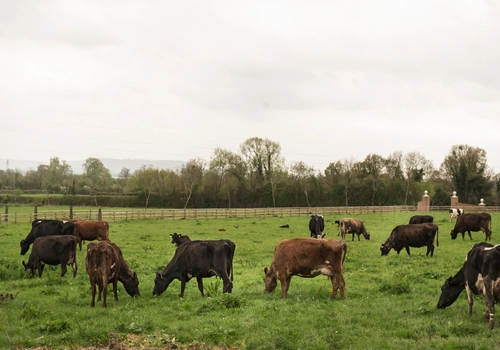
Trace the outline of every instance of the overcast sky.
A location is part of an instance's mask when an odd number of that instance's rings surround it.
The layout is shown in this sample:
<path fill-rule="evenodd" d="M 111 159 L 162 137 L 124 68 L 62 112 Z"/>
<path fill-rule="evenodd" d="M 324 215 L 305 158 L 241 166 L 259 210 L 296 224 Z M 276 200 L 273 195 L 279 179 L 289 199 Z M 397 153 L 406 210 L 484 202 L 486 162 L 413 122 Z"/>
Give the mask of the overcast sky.
<path fill-rule="evenodd" d="M 287 164 L 300 160 L 322 172 L 331 162 L 353 158 L 359 161 L 373 153 L 386 157 L 395 151 L 420 152 L 438 168 L 453 145 L 464 144 L 485 149 L 490 167 L 500 173 L 500 0 L 407 0 L 216 1 L 140 1 L 0 0 L 0 158 L 39 161 L 47 165 L 53 156 L 65 161 L 98 158 L 168 160 L 210 159 L 216 146 L 237 153 L 241 144 L 250 137 L 267 138 L 280 144 Z"/>

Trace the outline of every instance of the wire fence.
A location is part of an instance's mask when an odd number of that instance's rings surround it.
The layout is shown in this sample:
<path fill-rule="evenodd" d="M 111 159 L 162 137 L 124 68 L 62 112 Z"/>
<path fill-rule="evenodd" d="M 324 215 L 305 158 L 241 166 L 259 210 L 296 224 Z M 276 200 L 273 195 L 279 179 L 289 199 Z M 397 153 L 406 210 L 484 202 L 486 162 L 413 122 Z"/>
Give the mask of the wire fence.
<path fill-rule="evenodd" d="M 33 213 L 5 213 L 0 216 L 2 224 L 30 223 L 36 219 L 71 220 L 104 220 L 110 222 L 137 220 L 185 220 L 243 218 L 276 217 L 299 217 L 314 214 L 327 215 L 346 215 L 392 213 L 418 213 L 417 206 L 354 206 L 350 207 L 291 207 L 269 208 L 236 208 L 230 209 L 216 208 L 194 209 L 146 209 L 102 210 L 98 208 L 86 209 L 50 210 L 38 211 L 34 209 Z M 500 207 L 494 206 L 471 206 L 467 207 L 466 212 L 500 212 Z M 430 206 L 428 212 L 448 212 L 450 206 Z"/>

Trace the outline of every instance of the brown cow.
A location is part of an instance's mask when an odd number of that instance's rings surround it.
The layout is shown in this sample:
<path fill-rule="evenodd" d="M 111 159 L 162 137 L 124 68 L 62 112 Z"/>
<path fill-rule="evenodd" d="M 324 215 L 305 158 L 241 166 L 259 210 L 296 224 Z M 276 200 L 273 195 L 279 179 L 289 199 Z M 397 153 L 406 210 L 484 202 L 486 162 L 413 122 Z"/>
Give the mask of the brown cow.
<path fill-rule="evenodd" d="M 91 307 L 95 306 L 96 283 L 99 290 L 98 301 L 101 301 L 101 294 L 103 294 L 103 307 L 107 307 L 106 301 L 107 293 L 107 285 L 111 282 L 113 286 L 114 301 L 118 301 L 117 286 L 118 280 L 124 285 L 125 289 L 130 296 L 141 296 L 138 288 L 139 282 L 136 274 L 130 270 L 122 255 L 121 249 L 113 243 L 109 241 L 101 241 L 96 243 L 90 243 L 87 248 L 86 265 L 86 271 L 90 278 L 92 293 Z"/>
<path fill-rule="evenodd" d="M 466 230 L 470 238 L 472 241 L 471 231 L 481 231 L 485 232 L 486 240 L 491 240 L 491 215 L 487 213 L 482 213 L 480 214 L 461 214 L 456 221 L 454 229 L 450 233 L 452 239 L 456 239 L 458 233 L 462 233 L 462 238 L 464 239 Z"/>
<path fill-rule="evenodd" d="M 322 274 L 328 276 L 332 283 L 332 293 L 330 299 L 334 299 L 339 288 L 342 301 L 344 297 L 345 282 L 342 273 L 342 268 L 348 246 L 344 240 L 340 240 L 326 239 L 320 240 L 313 238 L 293 238 L 279 242 L 275 249 L 273 259 L 269 269 L 265 266 L 264 271 L 265 275 L 264 279 L 265 291 L 267 293 L 273 292 L 277 286 L 277 280 L 280 280 L 282 292 L 282 298 L 286 298 L 292 276 L 309 277 L 314 277 Z"/>
<path fill-rule="evenodd" d="M 342 239 L 345 239 L 346 234 L 351 233 L 352 235 L 352 241 L 354 241 L 354 235 L 357 234 L 358 236 L 358 241 L 360 241 L 360 236 L 362 233 L 366 240 L 370 240 L 370 233 L 366 229 L 363 222 L 361 220 L 353 218 L 344 218 L 340 220 L 340 230 Z"/>
<path fill-rule="evenodd" d="M 77 237 L 80 250 L 82 250 L 82 241 L 89 240 L 97 240 L 101 241 L 105 240 L 109 240 L 109 225 L 107 221 L 95 221 L 79 220 L 74 222 L 75 227 L 74 230 L 74 235 Z"/>

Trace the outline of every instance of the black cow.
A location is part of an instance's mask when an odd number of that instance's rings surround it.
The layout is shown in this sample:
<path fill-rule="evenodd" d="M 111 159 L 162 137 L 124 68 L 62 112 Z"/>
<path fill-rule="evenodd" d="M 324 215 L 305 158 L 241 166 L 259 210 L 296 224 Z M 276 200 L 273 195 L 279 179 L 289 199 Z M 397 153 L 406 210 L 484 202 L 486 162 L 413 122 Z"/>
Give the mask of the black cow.
<path fill-rule="evenodd" d="M 473 246 L 467 255 L 463 265 L 456 275 L 447 279 L 441 288 L 442 292 L 438 304 L 438 308 L 444 308 L 451 305 L 458 297 L 463 289 L 466 289 L 468 301 L 468 315 L 471 316 L 474 299 L 474 295 L 484 295 L 485 308 L 485 320 L 489 322 L 489 329 L 494 328 L 494 304 L 500 302 L 500 245 L 494 246 L 486 242 L 482 242 Z"/>
<path fill-rule="evenodd" d="M 154 297 L 158 296 L 166 290 L 171 282 L 175 279 L 181 280 L 181 289 L 180 298 L 184 296 L 185 285 L 192 277 L 196 277 L 201 295 L 204 296 L 203 282 L 202 279 L 214 276 L 220 277 L 223 281 L 223 292 L 231 293 L 233 285 L 228 272 L 233 264 L 232 261 L 234 254 L 234 242 L 232 246 L 224 240 L 218 241 L 198 241 L 184 242 L 178 246 L 174 255 L 163 271 L 156 273 L 155 284 L 153 291 Z"/>
<path fill-rule="evenodd" d="M 459 216 L 455 224 L 455 227 L 452 229 L 450 234 L 452 239 L 456 239 L 459 232 L 462 234 L 462 238 L 464 239 L 466 230 L 470 238 L 472 241 L 471 231 L 481 231 L 485 232 L 486 240 L 491 240 L 491 215 L 487 213 L 481 213 L 479 214 L 463 214 Z"/>
<path fill-rule="evenodd" d="M 384 244 L 382 244 L 380 248 L 382 256 L 388 255 L 391 249 L 393 249 L 399 254 L 404 247 L 410 256 L 410 251 L 409 247 L 418 247 L 427 246 L 427 250 L 426 257 L 430 253 L 433 257 L 434 245 L 434 239 L 436 236 L 436 243 L 438 246 L 438 226 L 433 223 L 427 223 L 423 224 L 412 224 L 396 226 L 392 231 L 389 237 Z"/>
<path fill-rule="evenodd" d="M 189 237 L 190 236 L 175 233 L 170 235 L 171 239 L 171 243 L 178 247 L 180 245 L 186 242 L 209 242 L 215 245 L 219 244 L 222 245 L 227 244 L 230 246 L 231 256 L 229 257 L 230 263 L 228 266 L 227 274 L 230 275 L 230 280 L 233 281 L 233 262 L 234 254 L 236 246 L 235 243 L 230 240 L 225 239 L 217 240 L 206 240 L 204 241 L 200 240 L 196 240 L 192 241 Z"/>
<path fill-rule="evenodd" d="M 52 220 L 34 220 L 32 223 L 32 227 L 30 232 L 25 239 L 21 240 L 20 243 L 21 250 L 20 254 L 23 255 L 29 250 L 30 245 L 34 242 L 37 237 L 42 237 L 52 235 L 73 235 L 74 231 L 74 223 L 68 221 Z"/>
<path fill-rule="evenodd" d="M 322 215 L 311 215 L 309 223 L 310 235 L 310 237 L 317 238 L 322 238 L 326 235 L 324 233 L 323 235 L 324 229 L 324 219 Z"/>
<path fill-rule="evenodd" d="M 410 224 L 431 223 L 433 223 L 433 216 L 427 215 L 415 215 L 410 218 L 409 223 Z"/>
<path fill-rule="evenodd" d="M 67 269 L 66 265 L 72 265 L 73 277 L 75 277 L 77 272 L 76 251 L 77 240 L 75 236 L 69 235 L 53 235 L 49 236 L 39 237 L 34 240 L 33 246 L 27 264 L 23 261 L 22 263 L 26 270 L 31 269 L 31 276 L 35 275 L 33 270 L 37 269 L 39 277 L 41 277 L 46 264 L 51 265 L 61 265 L 62 270 L 61 277 L 65 275 Z"/>

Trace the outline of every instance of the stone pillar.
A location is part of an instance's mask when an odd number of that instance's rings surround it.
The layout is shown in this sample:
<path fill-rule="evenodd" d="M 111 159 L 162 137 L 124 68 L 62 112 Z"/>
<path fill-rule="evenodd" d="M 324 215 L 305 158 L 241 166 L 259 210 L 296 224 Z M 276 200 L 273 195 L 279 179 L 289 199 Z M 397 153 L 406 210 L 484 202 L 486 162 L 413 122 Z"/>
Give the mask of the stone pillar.
<path fill-rule="evenodd" d="M 418 211 L 421 212 L 428 212 L 430 208 L 430 198 L 428 195 L 428 191 L 426 190 L 425 189 L 424 194 L 422 197 L 422 201 L 420 203 L 419 201 L 419 206 Z"/>
<path fill-rule="evenodd" d="M 453 194 L 451 198 L 450 205 L 451 208 L 456 208 L 458 205 L 458 197 L 456 195 L 456 191 L 453 191 Z"/>
<path fill-rule="evenodd" d="M 481 202 L 477 205 L 481 206 L 485 206 L 484 199 L 481 198 L 480 201 Z"/>

